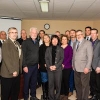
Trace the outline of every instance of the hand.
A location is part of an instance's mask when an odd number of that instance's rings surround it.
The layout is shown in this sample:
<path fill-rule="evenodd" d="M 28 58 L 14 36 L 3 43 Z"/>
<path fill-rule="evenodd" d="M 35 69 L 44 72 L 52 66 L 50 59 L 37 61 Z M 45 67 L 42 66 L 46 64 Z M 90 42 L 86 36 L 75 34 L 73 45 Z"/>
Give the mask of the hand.
<path fill-rule="evenodd" d="M 52 71 L 56 70 L 56 66 L 50 66 L 50 70 Z"/>
<path fill-rule="evenodd" d="M 96 69 L 96 73 L 100 73 L 100 67 L 97 67 Z"/>
<path fill-rule="evenodd" d="M 13 76 L 16 77 L 17 76 L 17 72 L 15 72 L 17 71 L 13 72 Z"/>
<path fill-rule="evenodd" d="M 75 71 L 74 67 L 72 65 L 72 69 Z"/>
<path fill-rule="evenodd" d="M 23 69 L 25 73 L 28 73 L 28 67 L 24 67 Z"/>
<path fill-rule="evenodd" d="M 53 71 L 53 66 L 50 66 L 50 70 Z"/>
<path fill-rule="evenodd" d="M 44 65 L 46 67 L 47 67 L 45 63 Z"/>
<path fill-rule="evenodd" d="M 86 75 L 89 71 L 89 69 L 88 68 L 84 68 L 84 72 Z"/>
<path fill-rule="evenodd" d="M 56 70 L 56 66 L 54 64 L 53 69 L 54 70 Z"/>
<path fill-rule="evenodd" d="M 62 64 L 63 69 L 64 67 L 64 65 Z"/>

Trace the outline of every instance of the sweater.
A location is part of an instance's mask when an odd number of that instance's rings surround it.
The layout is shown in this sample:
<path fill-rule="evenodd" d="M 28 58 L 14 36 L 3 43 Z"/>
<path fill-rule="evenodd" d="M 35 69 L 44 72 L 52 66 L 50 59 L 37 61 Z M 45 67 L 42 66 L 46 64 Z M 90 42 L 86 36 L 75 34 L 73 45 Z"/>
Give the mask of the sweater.
<path fill-rule="evenodd" d="M 37 40 L 36 40 L 35 44 L 34 41 L 30 38 L 26 39 L 28 40 L 23 41 L 22 45 L 23 57 L 23 67 L 24 67 L 28 66 L 26 67 L 33 66 L 36 64 L 38 64 L 39 60 L 39 44 Z"/>
<path fill-rule="evenodd" d="M 64 47 L 64 60 L 63 61 L 64 69 L 72 68 L 72 60 L 73 52 L 72 47 L 68 45 L 65 49 Z"/>

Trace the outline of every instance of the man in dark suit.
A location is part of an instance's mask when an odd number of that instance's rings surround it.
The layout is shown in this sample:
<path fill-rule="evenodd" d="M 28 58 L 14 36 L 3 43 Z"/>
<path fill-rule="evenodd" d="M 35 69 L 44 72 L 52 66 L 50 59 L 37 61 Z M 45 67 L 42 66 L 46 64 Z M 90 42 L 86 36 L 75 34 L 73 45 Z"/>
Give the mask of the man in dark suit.
<path fill-rule="evenodd" d="M 36 93 L 37 77 L 38 70 L 39 56 L 39 43 L 37 39 L 38 31 L 37 33 L 37 28 L 32 27 L 31 29 L 30 27 L 30 38 L 29 38 L 24 41 L 23 41 L 22 45 L 23 55 L 23 69 L 24 73 L 23 71 L 24 79 L 24 100 L 28 100 L 29 96 L 29 90 L 30 88 L 30 93 L 31 97 L 30 100 L 38 100 L 37 96 L 36 98 Z"/>
<path fill-rule="evenodd" d="M 93 94 L 93 98 L 92 96 L 91 100 L 100 100 L 100 40 L 98 40 L 98 30 L 94 28 L 94 29 L 91 30 L 92 45 L 93 47 L 93 56 L 92 65 L 91 80 L 91 85 L 92 91 L 91 91 Z"/>
<path fill-rule="evenodd" d="M 14 100 L 18 100 L 19 89 L 20 81 L 20 74 L 22 71 L 22 52 L 19 44 L 16 40 L 17 36 L 18 36 L 18 32 L 16 28 L 14 27 L 12 27 L 8 29 L 8 39 L 3 43 L 2 48 L 2 58 L 1 73 L 1 100 L 10 100 L 8 99 Z"/>
<path fill-rule="evenodd" d="M 84 39 L 84 35 L 82 31 L 80 30 L 79 29 L 76 33 L 77 41 L 74 45 L 73 50 L 73 59 L 72 64 L 73 62 L 74 75 L 75 85 L 77 93 L 77 99 L 80 100 L 88 100 L 89 90 L 89 84 L 90 76 L 91 66 L 93 53 L 93 49 L 92 44 L 91 42 Z"/>
<path fill-rule="evenodd" d="M 88 26 L 86 27 L 85 28 L 85 38 L 86 40 L 90 40 L 91 42 L 91 29 L 93 29 L 89 26 Z"/>

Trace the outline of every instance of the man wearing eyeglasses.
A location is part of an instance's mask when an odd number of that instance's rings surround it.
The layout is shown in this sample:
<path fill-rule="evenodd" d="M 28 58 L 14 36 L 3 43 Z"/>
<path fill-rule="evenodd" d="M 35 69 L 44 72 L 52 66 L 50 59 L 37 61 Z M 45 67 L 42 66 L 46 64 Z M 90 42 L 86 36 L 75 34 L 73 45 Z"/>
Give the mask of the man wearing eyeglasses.
<path fill-rule="evenodd" d="M 72 64 L 73 62 L 74 75 L 75 85 L 77 93 L 77 99 L 80 100 L 88 100 L 89 90 L 89 84 L 90 76 L 91 66 L 93 53 L 93 49 L 92 44 L 91 42 L 84 39 L 84 35 L 82 31 L 83 30 L 77 30 L 76 35 L 77 41 L 74 45 L 73 50 L 73 60 Z"/>
<path fill-rule="evenodd" d="M 20 44 L 16 41 L 18 34 L 18 32 L 16 28 L 14 27 L 12 27 L 8 29 L 8 39 L 3 43 L 2 48 L 2 58 L 1 73 L 1 100 L 18 100 L 19 89 L 21 88 L 19 88 L 20 84 L 20 74 L 22 71 L 22 51 L 20 47 Z"/>

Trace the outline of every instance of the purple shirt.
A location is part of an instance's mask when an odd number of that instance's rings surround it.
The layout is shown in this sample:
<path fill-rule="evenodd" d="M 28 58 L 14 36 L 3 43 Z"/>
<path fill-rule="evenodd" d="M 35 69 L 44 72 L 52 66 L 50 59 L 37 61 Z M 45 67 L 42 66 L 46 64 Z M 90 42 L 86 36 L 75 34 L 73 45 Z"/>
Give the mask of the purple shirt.
<path fill-rule="evenodd" d="M 64 60 L 63 61 L 64 69 L 72 68 L 72 60 L 73 52 L 72 47 L 68 45 L 65 49 L 64 47 Z"/>

